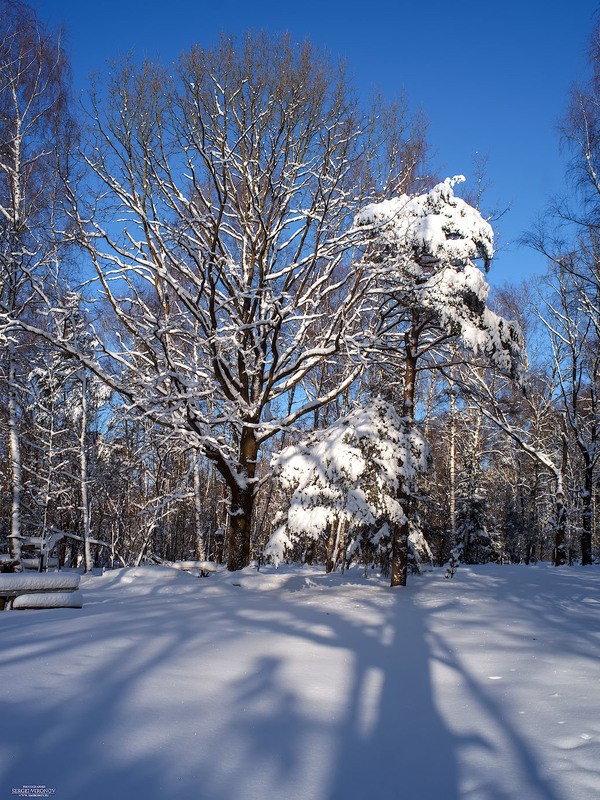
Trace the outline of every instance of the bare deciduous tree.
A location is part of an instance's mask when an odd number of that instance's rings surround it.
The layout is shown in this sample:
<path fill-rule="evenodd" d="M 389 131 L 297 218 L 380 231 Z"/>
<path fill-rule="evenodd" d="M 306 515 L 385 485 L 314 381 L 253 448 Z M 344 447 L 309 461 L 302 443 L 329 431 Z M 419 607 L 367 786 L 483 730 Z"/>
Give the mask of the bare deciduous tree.
<path fill-rule="evenodd" d="M 113 334 L 103 338 L 103 356 L 90 365 L 151 419 L 175 430 L 213 461 L 230 491 L 228 567 L 235 570 L 247 565 L 250 557 L 250 526 L 258 483 L 257 463 L 261 446 L 274 435 L 347 390 L 363 367 L 358 355 L 368 328 L 364 270 L 351 265 L 350 253 L 358 238 L 350 223 L 360 202 L 375 195 L 375 182 L 405 189 L 413 178 L 423 150 L 422 127 L 396 111 L 383 118 L 362 116 L 344 75 L 307 44 L 295 47 L 288 39 L 251 35 L 239 44 L 226 37 L 214 49 L 192 48 L 171 71 L 147 62 L 138 67 L 128 61 L 115 68 L 108 89 L 91 95 L 92 139 L 85 155 L 99 200 L 87 209 L 78 201 L 77 214 L 85 243 L 114 316 Z M 325 381 L 315 378 L 316 372 L 335 359 L 336 367 Z"/>
<path fill-rule="evenodd" d="M 10 542 L 12 556 L 18 561 L 21 551 L 21 501 L 23 474 L 19 428 L 19 349 L 22 339 L 14 323 L 28 315 L 35 300 L 34 284 L 48 267 L 57 244 L 52 232 L 59 182 L 58 160 L 64 156 L 64 143 L 68 124 L 66 110 L 67 65 L 59 38 L 46 31 L 29 8 L 22 3 L 3 0 L 0 4 L 0 337 L 5 351 L 0 360 L 0 373 L 7 386 L 10 455 L 12 479 L 12 501 Z"/>

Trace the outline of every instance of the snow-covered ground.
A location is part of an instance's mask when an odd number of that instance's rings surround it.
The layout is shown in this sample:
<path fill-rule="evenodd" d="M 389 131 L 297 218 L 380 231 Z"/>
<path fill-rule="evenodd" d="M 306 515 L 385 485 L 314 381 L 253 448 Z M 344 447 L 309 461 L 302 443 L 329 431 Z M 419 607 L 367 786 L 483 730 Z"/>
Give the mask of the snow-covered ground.
<path fill-rule="evenodd" d="M 461 568 L 451 581 L 440 570 L 414 579 L 406 590 L 390 590 L 378 577 L 363 578 L 360 572 L 328 576 L 313 568 L 218 574 L 201 580 L 163 566 L 121 570 L 82 579 L 84 609 L 0 612 L 0 798 L 51 795 L 60 800 L 359 800 L 590 800 L 600 796 L 600 568 L 555 568 L 540 566 Z"/>

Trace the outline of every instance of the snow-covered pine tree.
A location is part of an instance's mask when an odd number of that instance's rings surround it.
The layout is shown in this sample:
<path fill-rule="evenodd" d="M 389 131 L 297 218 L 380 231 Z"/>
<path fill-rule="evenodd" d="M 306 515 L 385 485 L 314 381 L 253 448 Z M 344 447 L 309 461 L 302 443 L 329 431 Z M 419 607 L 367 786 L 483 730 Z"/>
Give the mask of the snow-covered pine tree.
<path fill-rule="evenodd" d="M 427 193 L 415 196 L 404 195 L 366 206 L 355 218 L 355 228 L 368 235 L 370 242 L 364 253 L 363 262 L 368 265 L 376 280 L 374 291 L 380 296 L 380 321 L 379 336 L 373 343 L 372 358 L 388 358 L 395 352 L 402 379 L 401 414 L 406 435 L 412 435 L 415 430 L 415 407 L 416 385 L 419 370 L 445 362 L 449 342 L 458 338 L 469 351 L 486 356 L 494 366 L 519 380 L 523 377 L 521 358 L 522 339 L 518 325 L 495 314 L 487 306 L 489 288 L 482 271 L 475 263 L 479 260 L 487 271 L 493 254 L 493 230 L 478 211 L 454 194 L 453 187 L 465 178 L 459 176 L 440 183 Z M 405 521 L 392 527 L 392 585 L 405 585 L 408 560 L 409 517 L 415 499 L 400 488 L 397 499 L 405 512 Z"/>
<path fill-rule="evenodd" d="M 407 432 L 403 421 L 391 405 L 379 398 L 362 407 L 358 407 L 323 430 L 314 432 L 297 444 L 288 447 L 274 457 L 273 466 L 280 482 L 292 495 L 282 523 L 272 535 L 264 553 L 277 564 L 300 542 L 309 543 L 322 537 L 329 537 L 328 570 L 333 569 L 344 552 L 347 560 L 360 555 L 380 564 L 389 562 L 391 555 L 391 529 L 394 524 L 403 524 L 405 516 L 397 498 L 400 493 L 414 493 L 418 477 L 430 467 L 429 447 L 416 429 Z M 415 539 L 415 547 L 421 546 L 420 539 Z"/>

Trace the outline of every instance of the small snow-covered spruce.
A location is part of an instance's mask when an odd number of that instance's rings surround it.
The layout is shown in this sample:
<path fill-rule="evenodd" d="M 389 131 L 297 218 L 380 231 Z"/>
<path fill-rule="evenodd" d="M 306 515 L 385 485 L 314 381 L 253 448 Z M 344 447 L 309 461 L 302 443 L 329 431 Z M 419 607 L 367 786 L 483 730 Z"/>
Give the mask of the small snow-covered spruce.
<path fill-rule="evenodd" d="M 493 534 L 488 531 L 487 524 L 486 499 L 485 492 L 479 487 L 471 494 L 458 497 L 458 515 L 457 538 L 460 547 L 461 561 L 466 564 L 474 564 L 487 563 L 491 561 L 496 562 L 500 560 L 500 555 L 497 541 Z"/>
<path fill-rule="evenodd" d="M 445 578 L 453 578 L 460 564 L 461 559 L 462 555 L 462 545 L 458 545 L 452 549 L 448 563 L 446 569 Z"/>
<path fill-rule="evenodd" d="M 427 443 L 415 427 L 409 428 L 391 405 L 378 398 L 365 407 L 358 407 L 324 430 L 313 433 L 297 444 L 286 448 L 272 459 L 272 465 L 282 486 L 292 493 L 283 523 L 275 530 L 265 549 L 265 554 L 277 565 L 299 544 L 328 537 L 327 569 L 332 570 L 342 559 L 367 558 L 384 564 L 390 557 L 391 528 L 406 521 L 404 510 L 396 498 L 401 490 L 414 493 L 417 477 L 430 468 L 430 455 Z"/>

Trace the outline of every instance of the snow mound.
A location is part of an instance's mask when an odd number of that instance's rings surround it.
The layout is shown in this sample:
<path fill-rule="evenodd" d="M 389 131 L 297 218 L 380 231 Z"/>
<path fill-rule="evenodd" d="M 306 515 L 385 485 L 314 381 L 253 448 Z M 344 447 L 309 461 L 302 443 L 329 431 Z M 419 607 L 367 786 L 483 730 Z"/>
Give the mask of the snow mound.
<path fill-rule="evenodd" d="M 249 567 L 239 571 L 230 573 L 222 571 L 212 585 L 227 585 L 253 592 L 266 593 L 272 592 L 295 593 L 314 590 L 318 591 L 340 587 L 378 585 L 386 589 L 390 579 L 382 577 L 379 571 L 368 571 L 367 576 L 363 567 L 353 566 L 343 571 L 339 570 L 326 574 L 321 566 L 300 566 L 293 564 L 282 564 L 278 566 L 269 563 L 257 571 L 255 567 Z"/>
<path fill-rule="evenodd" d="M 145 565 L 137 567 L 128 567 L 107 571 L 103 576 L 84 576 L 83 583 L 86 589 L 96 587 L 122 589 L 129 596 L 156 594 L 171 594 L 180 592 L 184 594 L 195 589 L 199 581 L 198 578 L 183 571 L 160 565 Z"/>

